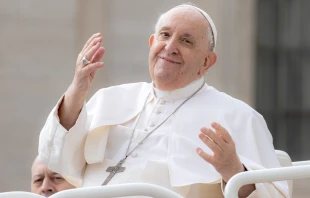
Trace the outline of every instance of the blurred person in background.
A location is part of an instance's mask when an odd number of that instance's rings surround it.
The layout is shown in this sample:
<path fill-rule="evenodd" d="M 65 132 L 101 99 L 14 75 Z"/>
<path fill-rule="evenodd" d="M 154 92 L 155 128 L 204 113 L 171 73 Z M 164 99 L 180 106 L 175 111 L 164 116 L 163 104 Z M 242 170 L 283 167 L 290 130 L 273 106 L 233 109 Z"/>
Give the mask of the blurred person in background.
<path fill-rule="evenodd" d="M 177 192 L 184 197 L 207 198 L 222 198 L 226 183 L 232 177 L 240 172 L 280 166 L 273 147 L 272 137 L 262 116 L 243 102 L 218 91 L 205 83 L 204 75 L 215 63 L 217 59 L 215 51 L 217 36 L 216 27 L 209 15 L 196 6 L 185 4 L 173 8 L 160 16 L 155 27 L 155 33 L 150 37 L 149 68 L 153 83 L 133 83 L 101 89 L 93 96 L 87 104 L 85 102 L 88 91 L 95 77 L 96 71 L 104 65 L 101 61 L 105 51 L 101 44 L 103 38 L 100 33 L 93 35 L 87 42 L 77 58 L 75 73 L 72 83 L 50 114 L 40 135 L 39 148 L 40 158 L 53 170 L 76 178 L 81 181 L 83 187 L 138 182 L 153 183 Z M 250 197 L 277 198 L 288 197 L 288 187 L 286 182 L 270 182 L 243 186 L 239 192 L 239 197 Z"/>
<path fill-rule="evenodd" d="M 75 188 L 75 186 L 74 186 L 67 181 L 63 176 L 58 173 L 52 171 L 44 164 L 40 161 L 38 157 L 37 156 L 33 163 L 31 170 L 31 192 L 37 194 L 47 197 L 48 197 L 58 192 L 69 189 Z"/>

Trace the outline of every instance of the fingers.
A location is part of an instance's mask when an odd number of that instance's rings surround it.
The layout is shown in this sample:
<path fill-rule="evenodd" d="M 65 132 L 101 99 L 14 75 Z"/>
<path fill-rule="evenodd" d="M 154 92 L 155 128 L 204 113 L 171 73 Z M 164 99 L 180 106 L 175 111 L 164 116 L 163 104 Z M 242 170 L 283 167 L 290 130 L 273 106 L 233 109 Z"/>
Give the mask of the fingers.
<path fill-rule="evenodd" d="M 93 58 L 93 57 L 97 50 L 99 50 L 100 46 L 100 43 L 98 43 L 90 49 L 85 55 L 84 53 L 84 57 L 88 60 L 90 60 L 90 63 L 94 63 L 91 61 Z M 81 67 L 84 67 L 88 65 L 89 64 L 83 65 L 85 64 L 81 65 Z"/>
<path fill-rule="evenodd" d="M 202 135 L 204 135 L 208 137 L 217 144 L 220 148 L 224 149 L 226 142 L 216 133 L 210 129 L 203 127 L 205 128 L 201 128 Z"/>
<path fill-rule="evenodd" d="M 81 52 L 85 55 L 83 56 L 86 56 L 90 61 L 92 58 L 93 57 L 89 55 L 90 50 L 92 50 L 94 46 L 96 46 L 98 43 L 100 47 L 102 41 L 102 37 L 101 36 L 96 38 L 90 43 L 90 45 L 86 47 L 84 51 Z"/>
<path fill-rule="evenodd" d="M 211 125 L 215 130 L 216 132 L 225 142 L 230 143 L 234 143 L 234 142 L 231 136 L 224 127 L 223 127 L 219 124 L 215 122 L 214 121 Z"/>
<path fill-rule="evenodd" d="M 83 57 L 84 57 L 92 63 L 94 62 L 93 60 L 97 59 L 98 61 L 102 58 L 104 51 L 103 53 L 103 49 L 99 49 L 102 47 L 100 47 L 102 39 L 102 37 L 101 33 L 96 33 L 98 34 L 95 34 L 87 41 L 80 54 L 79 55 L 77 62 L 81 61 Z M 97 53 L 98 49 L 99 51 L 99 52 L 95 59 L 94 56 Z M 87 65 L 83 65 L 79 64 L 81 67 L 85 67 Z M 95 62 L 97 62 L 96 60 Z"/>
<path fill-rule="evenodd" d="M 99 37 L 101 37 L 101 33 L 95 33 L 97 34 L 93 34 L 89 39 L 84 46 L 82 50 L 82 52 L 86 51 L 86 47 L 87 49 L 93 41 L 95 39 Z"/>
<path fill-rule="evenodd" d="M 210 163 L 211 164 L 215 163 L 214 162 L 213 156 L 210 155 L 205 152 L 200 148 L 197 148 L 196 151 L 198 155 L 206 161 Z"/>
<path fill-rule="evenodd" d="M 99 48 L 95 53 L 91 60 L 92 63 L 97 62 L 99 62 L 103 56 L 105 52 L 105 49 L 103 47 L 99 47 Z"/>
<path fill-rule="evenodd" d="M 91 63 L 86 66 L 82 69 L 83 71 L 83 73 L 90 74 L 93 79 L 95 74 L 95 73 L 97 70 L 98 69 L 102 67 L 103 67 L 104 63 L 102 62 L 94 62 L 96 63 Z"/>
<path fill-rule="evenodd" d="M 215 153 L 213 154 L 218 154 L 216 155 L 221 154 L 219 153 L 223 151 L 223 150 L 216 142 L 206 135 L 202 133 L 200 133 L 199 136 L 200 139 Z"/>

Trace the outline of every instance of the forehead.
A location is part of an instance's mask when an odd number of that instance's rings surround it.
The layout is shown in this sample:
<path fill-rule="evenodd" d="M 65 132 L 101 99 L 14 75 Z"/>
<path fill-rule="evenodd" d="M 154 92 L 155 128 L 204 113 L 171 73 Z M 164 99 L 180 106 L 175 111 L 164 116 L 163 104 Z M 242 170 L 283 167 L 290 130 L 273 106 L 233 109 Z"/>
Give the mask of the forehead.
<path fill-rule="evenodd" d="M 40 175 L 44 175 L 46 174 L 50 175 L 54 173 L 54 172 L 48 169 L 46 165 L 39 161 L 38 161 L 34 163 L 32 169 L 32 176 Z"/>
<path fill-rule="evenodd" d="M 164 27 L 168 27 L 172 29 L 176 29 L 182 31 L 187 31 L 194 32 L 197 34 L 201 34 L 205 35 L 207 34 L 207 30 L 209 25 L 207 20 L 199 11 L 194 8 L 188 7 L 178 7 L 170 10 L 164 14 L 162 16 L 159 20 L 158 23 L 158 30 L 159 30 Z"/>

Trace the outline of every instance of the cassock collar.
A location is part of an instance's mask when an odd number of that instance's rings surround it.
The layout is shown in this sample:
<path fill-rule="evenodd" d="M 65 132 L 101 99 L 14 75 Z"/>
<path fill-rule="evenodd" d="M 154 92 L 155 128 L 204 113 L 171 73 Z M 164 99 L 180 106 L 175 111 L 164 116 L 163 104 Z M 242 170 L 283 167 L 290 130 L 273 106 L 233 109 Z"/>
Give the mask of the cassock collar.
<path fill-rule="evenodd" d="M 155 100 L 157 100 L 161 98 L 166 101 L 176 100 L 186 98 L 193 94 L 196 91 L 201 87 L 203 83 L 205 83 L 204 77 L 202 77 L 190 83 L 184 87 L 182 88 L 170 91 L 163 91 L 158 89 L 154 87 L 154 81 L 152 84 L 153 90 L 152 92 L 154 96 Z"/>

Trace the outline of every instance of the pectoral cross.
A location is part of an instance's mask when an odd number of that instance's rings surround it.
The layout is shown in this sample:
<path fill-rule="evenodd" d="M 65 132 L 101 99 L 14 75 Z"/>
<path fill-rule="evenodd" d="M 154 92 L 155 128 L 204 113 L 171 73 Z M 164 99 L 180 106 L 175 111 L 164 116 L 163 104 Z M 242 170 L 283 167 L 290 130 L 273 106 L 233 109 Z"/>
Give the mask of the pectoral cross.
<path fill-rule="evenodd" d="M 125 171 L 126 167 L 122 167 L 122 165 L 125 161 L 127 157 L 119 161 L 117 165 L 116 166 L 112 166 L 107 168 L 106 172 L 110 172 L 109 176 L 106 179 L 102 184 L 102 186 L 108 184 L 108 182 L 116 175 L 114 174 L 120 173 Z"/>

